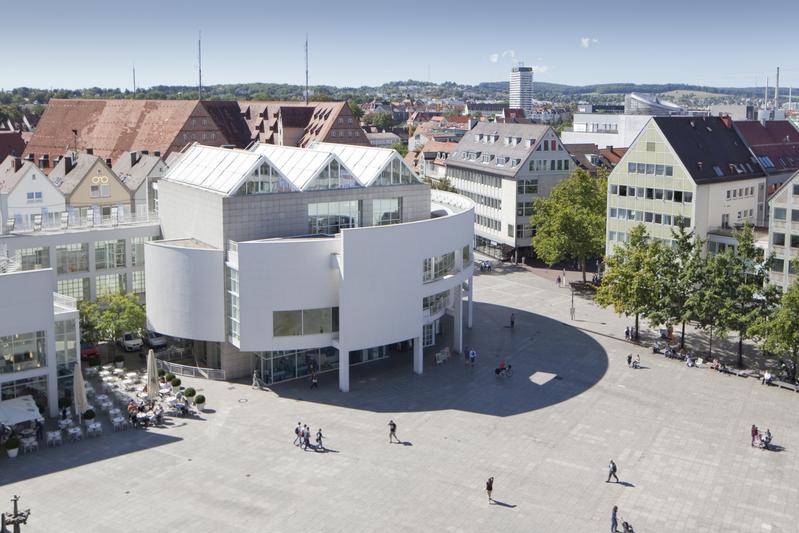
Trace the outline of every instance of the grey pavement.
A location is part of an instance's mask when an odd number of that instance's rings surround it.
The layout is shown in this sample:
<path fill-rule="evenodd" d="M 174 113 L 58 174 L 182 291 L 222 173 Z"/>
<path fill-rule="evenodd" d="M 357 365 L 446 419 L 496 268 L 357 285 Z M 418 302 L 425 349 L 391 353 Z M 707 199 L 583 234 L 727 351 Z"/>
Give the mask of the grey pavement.
<path fill-rule="evenodd" d="M 479 351 L 477 366 L 471 369 L 458 358 L 436 368 L 427 354 L 424 376 L 413 375 L 411 357 L 363 365 L 353 370 L 350 394 L 336 392 L 336 374 L 323 374 L 318 391 L 301 381 L 256 391 L 248 385 L 184 379 L 208 397 L 208 411 L 161 428 L 117 433 L 11 460 L 0 458 L 0 511 L 13 493 L 22 495 L 22 506 L 33 510 L 27 532 L 77 531 L 86 532 L 167 530 L 222 531 L 540 531 L 589 532 L 608 531 L 612 505 L 641 532 L 738 532 L 797 531 L 799 500 L 799 431 L 794 420 L 799 395 L 745 379 L 692 368 L 641 350 L 643 370 L 628 369 L 625 358 L 633 346 L 615 337 L 629 321 L 578 298 L 575 322 L 569 319 L 569 292 L 530 272 L 509 268 L 475 276 L 475 328 L 466 331 L 466 343 Z M 329 452 L 302 451 L 291 444 L 297 420 L 324 431 Z M 771 428 L 781 452 L 750 448 L 749 427 Z M 516 374 L 501 379 L 492 372 L 500 358 L 508 359 Z M 403 444 L 388 444 L 388 419 L 396 420 Z M 604 483 L 610 458 L 618 464 L 621 483 Z M 488 504 L 483 484 L 493 475 L 495 504 Z M 516 313 L 516 328 L 506 328 L 511 310 Z"/>

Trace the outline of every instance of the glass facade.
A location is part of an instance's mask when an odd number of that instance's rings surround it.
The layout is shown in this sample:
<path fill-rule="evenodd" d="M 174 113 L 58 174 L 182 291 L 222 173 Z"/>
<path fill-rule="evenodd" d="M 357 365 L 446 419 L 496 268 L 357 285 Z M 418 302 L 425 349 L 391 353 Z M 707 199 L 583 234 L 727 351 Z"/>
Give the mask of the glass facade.
<path fill-rule="evenodd" d="M 144 266 L 144 247 L 145 243 L 153 240 L 153 237 L 135 237 L 131 239 L 131 266 Z"/>
<path fill-rule="evenodd" d="M 33 332 L 0 337 L 0 356 L 2 356 L 3 364 L 0 368 L 0 373 L 6 374 L 40 368 L 46 366 L 46 357 L 47 351 L 45 331 Z"/>
<path fill-rule="evenodd" d="M 336 234 L 342 229 L 361 227 L 361 201 L 356 200 L 336 202 L 314 203 L 308 204 L 309 234 Z"/>
<path fill-rule="evenodd" d="M 56 246 L 56 251 L 57 273 L 62 274 L 76 272 L 84 272 L 88 271 L 88 243 L 77 243 L 72 244 Z"/>
<path fill-rule="evenodd" d="M 38 248 L 19 249 L 15 251 L 15 259 L 19 266 L 20 270 L 24 271 L 40 269 L 50 268 L 50 264 L 49 247 L 40 247 Z"/>
<path fill-rule="evenodd" d="M 335 348 L 329 347 L 320 349 L 262 352 L 255 352 L 256 359 L 255 364 L 261 379 L 267 383 L 274 383 L 298 378 L 309 375 L 313 372 L 322 372 L 337 369 L 339 361 L 338 352 Z"/>
<path fill-rule="evenodd" d="M 76 320 L 55 321 L 55 341 L 57 366 L 59 379 L 67 376 L 71 377 L 74 373 L 74 368 L 77 363 L 78 350 L 77 346 L 76 329 Z"/>
<path fill-rule="evenodd" d="M 418 180 L 408 167 L 398 158 L 394 158 L 385 168 L 381 173 L 379 177 L 374 181 L 373 186 L 382 186 L 418 183 Z"/>
<path fill-rule="evenodd" d="M 450 252 L 440 256 L 424 259 L 423 264 L 423 280 L 425 283 L 437 280 L 455 271 L 455 252 Z"/>
<path fill-rule="evenodd" d="M 139 295 L 143 295 L 145 292 L 145 271 L 133 271 L 132 274 L 132 284 L 130 292 Z"/>
<path fill-rule="evenodd" d="M 294 336 L 330 333 L 338 331 L 338 307 L 324 308 L 301 310 L 277 311 L 273 311 L 273 336 L 277 337 L 286 336 Z"/>
<path fill-rule="evenodd" d="M 238 340 L 240 339 L 240 324 L 239 301 L 239 284 L 238 271 L 227 266 L 226 287 L 227 323 L 227 333 L 228 337 Z"/>
<path fill-rule="evenodd" d="M 264 163 L 259 167 L 243 186 L 239 188 L 237 195 L 246 195 L 270 193 L 283 192 L 290 192 L 291 188 L 288 184 L 271 165 Z"/>
<path fill-rule="evenodd" d="M 13 381 L 1 384 L 0 395 L 2 400 L 9 400 L 20 396 L 31 395 L 42 414 L 47 412 L 47 376 L 41 376 L 32 378 Z"/>
<path fill-rule="evenodd" d="M 353 176 L 334 159 L 327 164 L 304 190 L 322 190 L 327 189 L 350 188 L 358 186 Z"/>
<path fill-rule="evenodd" d="M 119 294 L 125 292 L 125 274 L 108 274 L 106 275 L 102 275 L 96 276 L 96 297 L 99 298 L 114 294 Z"/>
<path fill-rule="evenodd" d="M 388 225 L 401 223 L 402 198 L 391 198 L 389 199 L 377 199 L 373 200 L 373 215 L 372 224 L 376 226 L 381 225 Z"/>
<path fill-rule="evenodd" d="M 450 291 L 448 290 L 423 298 L 422 308 L 425 313 L 429 315 L 434 315 L 444 310 L 447 306 L 449 302 L 449 297 Z"/>
<path fill-rule="evenodd" d="M 124 268 L 126 264 L 125 252 L 125 239 L 120 240 L 100 241 L 95 243 L 96 270 L 118 268 Z"/>
<path fill-rule="evenodd" d="M 75 298 L 77 300 L 90 300 L 90 278 L 81 278 L 62 280 L 58 280 L 57 285 L 57 292 L 61 294 Z"/>

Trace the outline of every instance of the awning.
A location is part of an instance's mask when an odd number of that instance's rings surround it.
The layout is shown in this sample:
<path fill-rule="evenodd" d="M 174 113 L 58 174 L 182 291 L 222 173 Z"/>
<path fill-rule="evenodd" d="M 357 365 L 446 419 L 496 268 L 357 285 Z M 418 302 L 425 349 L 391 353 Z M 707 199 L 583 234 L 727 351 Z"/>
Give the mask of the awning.
<path fill-rule="evenodd" d="M 31 395 L 25 395 L 10 400 L 0 401 L 0 423 L 4 424 L 8 426 L 13 426 L 21 423 L 44 419 L 41 415 L 37 406 Z"/>

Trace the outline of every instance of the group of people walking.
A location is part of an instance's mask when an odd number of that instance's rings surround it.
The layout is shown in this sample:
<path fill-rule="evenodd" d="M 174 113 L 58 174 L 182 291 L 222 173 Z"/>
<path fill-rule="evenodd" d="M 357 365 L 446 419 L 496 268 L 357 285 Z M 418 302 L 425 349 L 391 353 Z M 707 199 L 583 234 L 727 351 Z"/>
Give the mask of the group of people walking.
<path fill-rule="evenodd" d="M 307 424 L 303 425 L 300 421 L 295 428 L 295 438 L 293 444 L 305 451 L 310 447 L 312 447 L 310 441 L 311 437 L 311 430 Z M 316 451 L 324 451 L 325 449 L 323 443 L 323 436 L 321 428 L 319 428 L 315 436 L 316 447 L 313 447 Z"/>

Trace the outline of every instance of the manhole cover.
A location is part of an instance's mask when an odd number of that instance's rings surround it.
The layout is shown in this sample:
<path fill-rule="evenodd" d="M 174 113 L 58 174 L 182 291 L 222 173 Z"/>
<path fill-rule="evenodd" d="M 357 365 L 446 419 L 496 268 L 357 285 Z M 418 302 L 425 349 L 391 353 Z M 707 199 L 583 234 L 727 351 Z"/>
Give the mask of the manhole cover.
<path fill-rule="evenodd" d="M 248 399 L 244 398 L 242 398 L 237 401 L 240 403 L 247 403 L 248 401 Z"/>

